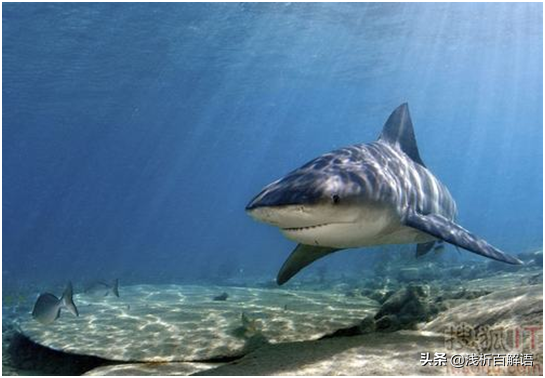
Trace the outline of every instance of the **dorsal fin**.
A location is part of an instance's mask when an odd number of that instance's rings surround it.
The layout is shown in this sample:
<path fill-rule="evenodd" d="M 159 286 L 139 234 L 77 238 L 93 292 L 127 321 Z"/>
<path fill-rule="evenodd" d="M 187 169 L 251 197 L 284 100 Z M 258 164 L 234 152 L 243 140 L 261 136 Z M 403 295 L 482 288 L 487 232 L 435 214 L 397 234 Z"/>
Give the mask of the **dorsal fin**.
<path fill-rule="evenodd" d="M 395 109 L 389 117 L 384 126 L 381 134 L 379 140 L 398 147 L 414 161 L 423 166 L 425 165 L 420 157 L 415 137 L 412 123 L 407 102 Z"/>

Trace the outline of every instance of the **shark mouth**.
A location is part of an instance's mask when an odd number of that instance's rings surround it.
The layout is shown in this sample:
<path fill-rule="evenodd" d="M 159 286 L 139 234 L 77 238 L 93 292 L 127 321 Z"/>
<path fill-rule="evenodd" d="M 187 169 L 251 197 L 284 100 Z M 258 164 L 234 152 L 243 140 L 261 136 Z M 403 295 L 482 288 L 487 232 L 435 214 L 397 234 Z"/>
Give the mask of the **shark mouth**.
<path fill-rule="evenodd" d="M 330 225 L 332 223 L 324 223 L 322 224 L 314 225 L 302 227 L 284 228 L 282 228 L 282 230 L 287 231 L 300 231 L 314 229 Z"/>

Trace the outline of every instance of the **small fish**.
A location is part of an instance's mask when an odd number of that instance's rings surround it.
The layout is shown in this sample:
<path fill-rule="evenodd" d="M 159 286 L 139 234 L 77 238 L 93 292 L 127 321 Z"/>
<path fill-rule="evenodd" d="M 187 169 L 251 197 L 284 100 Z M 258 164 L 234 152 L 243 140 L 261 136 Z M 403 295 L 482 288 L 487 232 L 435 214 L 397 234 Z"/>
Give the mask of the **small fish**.
<path fill-rule="evenodd" d="M 87 287 L 84 291 L 86 294 L 93 295 L 108 296 L 110 293 L 117 297 L 121 296 L 120 295 L 118 290 L 119 286 L 119 280 L 115 279 L 111 285 L 102 281 L 98 281 L 94 283 Z"/>
<path fill-rule="evenodd" d="M 73 301 L 73 290 L 71 282 L 69 282 L 61 298 L 59 300 L 55 295 L 48 293 L 41 294 L 38 298 L 35 304 L 31 315 L 38 321 L 43 324 L 49 324 L 55 321 L 60 316 L 60 312 L 63 308 L 67 310 L 75 316 L 79 316 L 79 313 Z"/>
<path fill-rule="evenodd" d="M 223 292 L 223 293 L 219 295 L 214 297 L 213 300 L 216 301 L 224 301 L 228 299 L 229 295 L 225 292 Z"/>

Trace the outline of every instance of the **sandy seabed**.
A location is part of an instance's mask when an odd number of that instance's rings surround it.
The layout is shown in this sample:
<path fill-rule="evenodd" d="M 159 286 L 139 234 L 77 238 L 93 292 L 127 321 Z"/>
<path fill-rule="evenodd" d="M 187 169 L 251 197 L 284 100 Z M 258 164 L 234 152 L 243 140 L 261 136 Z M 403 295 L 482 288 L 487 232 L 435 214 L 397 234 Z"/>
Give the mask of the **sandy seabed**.
<path fill-rule="evenodd" d="M 40 324 L 27 314 L 17 319 L 13 329 L 38 347 L 64 354 L 99 358 L 98 366 L 85 371 L 87 375 L 437 375 L 542 375 L 543 347 L 543 283 L 531 284 L 527 277 L 536 277 L 536 271 L 503 273 L 465 281 L 459 290 L 464 293 L 483 292 L 474 298 L 462 297 L 448 301 L 448 306 L 430 321 L 422 322 L 415 329 L 359 334 L 349 337 L 323 337 L 351 326 L 378 312 L 382 304 L 363 295 L 355 295 L 335 289 L 316 291 L 217 286 L 159 285 L 140 285 L 121 287 L 121 298 L 77 294 L 74 299 L 80 311 L 80 317 L 76 318 L 67 313 L 50 325 Z M 487 353 L 494 355 L 532 355 L 532 366 L 451 366 L 450 359 L 454 354 L 467 356 Z M 421 363 L 426 352 L 433 359 L 436 353 L 446 353 L 447 364 Z M 4 365 L 4 375 L 33 374 L 34 370 L 23 370 Z M 483 344 L 483 331 L 496 338 L 496 343 Z M 229 294 L 226 301 L 217 301 L 212 298 L 224 292 Z"/>

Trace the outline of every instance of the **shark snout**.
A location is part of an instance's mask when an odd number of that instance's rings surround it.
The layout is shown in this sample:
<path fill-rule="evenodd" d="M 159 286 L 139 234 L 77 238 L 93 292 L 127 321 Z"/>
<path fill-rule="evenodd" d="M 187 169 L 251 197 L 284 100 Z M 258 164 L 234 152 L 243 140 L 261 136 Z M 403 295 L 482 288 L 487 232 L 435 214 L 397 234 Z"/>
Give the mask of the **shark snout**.
<path fill-rule="evenodd" d="M 319 225 L 340 222 L 350 222 L 354 219 L 354 214 L 346 211 L 345 207 L 337 204 L 329 197 L 325 199 L 315 191 L 287 190 L 281 190 L 278 187 L 274 188 L 268 186 L 250 202 L 246 207 L 246 212 L 254 219 L 282 229 L 313 227 Z"/>
<path fill-rule="evenodd" d="M 263 197 L 263 193 L 261 193 L 255 197 L 247 204 L 245 208 L 246 212 L 247 212 L 251 214 L 256 209 L 270 206 L 274 206 L 274 203 L 272 203 L 267 199 Z"/>
<path fill-rule="evenodd" d="M 247 210 L 247 212 L 253 219 L 282 229 L 314 226 L 326 222 L 321 215 L 319 209 L 314 206 L 308 205 L 282 205 L 280 206 L 267 206 L 257 207 Z"/>
<path fill-rule="evenodd" d="M 319 174 L 307 166 L 297 170 L 263 188 L 261 192 L 250 201 L 246 207 L 246 212 L 254 219 L 283 229 L 302 228 L 338 222 L 353 221 L 353 212 L 346 210 L 351 201 L 345 196 L 349 193 L 343 183 L 341 176 L 336 174 L 329 175 Z"/>
<path fill-rule="evenodd" d="M 320 194 L 304 188 L 302 190 L 298 188 L 284 187 L 280 185 L 271 184 L 265 188 L 255 197 L 250 201 L 246 207 L 246 211 L 250 211 L 262 208 L 296 205 L 309 205 L 317 203 L 320 199 Z"/>
<path fill-rule="evenodd" d="M 270 224 L 278 227 L 282 227 L 293 223 L 294 221 L 299 222 L 301 216 L 304 212 L 305 208 L 305 202 L 299 201 L 294 201 L 292 197 L 286 197 L 283 193 L 276 191 L 268 191 L 264 190 L 247 205 L 245 210 L 251 217 L 258 221 Z"/>
<path fill-rule="evenodd" d="M 281 228 L 310 224 L 314 222 L 311 215 L 317 202 L 319 202 L 319 197 L 308 191 L 299 190 L 296 188 L 283 186 L 278 183 L 274 183 L 264 188 L 255 198 L 248 203 L 245 210 L 251 217 L 258 221 L 263 222 Z"/>

